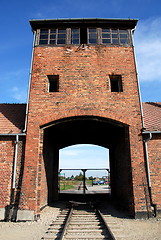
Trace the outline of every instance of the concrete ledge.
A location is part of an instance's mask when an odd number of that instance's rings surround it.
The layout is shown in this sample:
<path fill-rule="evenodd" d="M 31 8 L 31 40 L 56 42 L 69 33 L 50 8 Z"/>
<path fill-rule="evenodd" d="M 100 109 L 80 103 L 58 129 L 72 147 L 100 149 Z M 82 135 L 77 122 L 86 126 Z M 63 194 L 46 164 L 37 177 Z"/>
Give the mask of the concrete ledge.
<path fill-rule="evenodd" d="M 150 217 L 147 211 L 137 211 L 139 212 L 135 212 L 135 219 L 149 219 L 147 218 L 152 217 L 150 212 Z"/>
<path fill-rule="evenodd" d="M 28 210 L 18 210 L 17 213 L 17 217 L 16 221 L 34 221 L 35 219 L 34 211 Z"/>
<path fill-rule="evenodd" d="M 0 208 L 0 220 L 4 220 L 5 218 L 5 208 Z"/>
<path fill-rule="evenodd" d="M 161 218 L 161 210 L 159 210 L 161 209 L 157 210 L 156 217 Z"/>

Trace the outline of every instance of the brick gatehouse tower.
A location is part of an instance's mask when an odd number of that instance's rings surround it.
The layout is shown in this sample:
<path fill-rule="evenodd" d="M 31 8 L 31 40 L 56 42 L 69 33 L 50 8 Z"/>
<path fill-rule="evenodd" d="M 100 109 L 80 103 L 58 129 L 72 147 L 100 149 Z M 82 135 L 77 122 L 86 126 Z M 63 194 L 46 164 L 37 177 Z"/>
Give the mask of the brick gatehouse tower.
<path fill-rule="evenodd" d="M 31 75 L 29 91 L 29 99 L 27 105 L 27 115 L 23 133 L 18 135 L 21 145 L 25 144 L 25 150 L 20 153 L 24 152 L 23 173 L 20 180 L 21 187 L 13 193 L 13 198 L 18 199 L 16 214 L 17 220 L 32 220 L 40 214 L 40 209 L 58 199 L 58 183 L 59 149 L 76 144 L 95 144 L 109 149 L 111 177 L 111 197 L 128 210 L 131 214 L 137 218 L 147 215 L 151 210 L 151 201 L 145 161 L 145 151 L 141 132 L 143 127 L 141 109 L 132 36 L 138 20 L 122 19 L 63 19 L 61 20 L 34 20 L 30 21 L 31 26 L 34 33 L 34 40 Z"/>

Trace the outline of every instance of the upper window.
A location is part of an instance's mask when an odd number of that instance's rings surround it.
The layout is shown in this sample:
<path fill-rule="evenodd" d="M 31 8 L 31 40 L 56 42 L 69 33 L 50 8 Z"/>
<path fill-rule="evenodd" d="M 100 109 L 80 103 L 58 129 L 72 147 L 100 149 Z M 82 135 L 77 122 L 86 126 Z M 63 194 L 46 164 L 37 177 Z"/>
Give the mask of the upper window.
<path fill-rule="evenodd" d="M 37 43 L 40 45 L 52 44 L 56 45 L 63 44 L 102 44 L 119 45 L 123 45 L 130 44 L 130 34 L 129 30 L 120 29 L 100 28 L 87 28 L 84 27 L 80 28 L 74 28 L 58 29 L 54 28 L 50 29 L 41 29 L 38 31 L 37 38 Z"/>
<path fill-rule="evenodd" d="M 80 44 L 80 29 L 78 28 L 74 28 L 76 29 L 71 29 L 71 44 Z"/>
<path fill-rule="evenodd" d="M 66 44 L 66 29 L 41 29 L 40 32 L 39 44 L 41 45 L 44 44 Z"/>
<path fill-rule="evenodd" d="M 48 29 L 41 29 L 40 34 L 39 44 L 41 45 L 42 44 L 48 44 Z"/>
<path fill-rule="evenodd" d="M 128 30 L 114 29 L 112 29 L 102 28 L 101 38 L 102 40 L 102 44 L 128 44 L 130 43 L 129 38 L 129 34 Z"/>
<path fill-rule="evenodd" d="M 111 75 L 109 76 L 110 78 L 111 92 L 123 92 L 122 83 L 122 76 L 120 75 Z"/>
<path fill-rule="evenodd" d="M 66 44 L 66 29 L 57 29 L 57 44 Z"/>
<path fill-rule="evenodd" d="M 48 77 L 49 84 L 48 89 L 49 92 L 58 92 L 59 90 L 59 75 L 50 75 L 46 76 Z"/>
<path fill-rule="evenodd" d="M 88 43 L 91 44 L 97 44 L 97 29 L 95 28 L 89 28 L 88 31 Z"/>

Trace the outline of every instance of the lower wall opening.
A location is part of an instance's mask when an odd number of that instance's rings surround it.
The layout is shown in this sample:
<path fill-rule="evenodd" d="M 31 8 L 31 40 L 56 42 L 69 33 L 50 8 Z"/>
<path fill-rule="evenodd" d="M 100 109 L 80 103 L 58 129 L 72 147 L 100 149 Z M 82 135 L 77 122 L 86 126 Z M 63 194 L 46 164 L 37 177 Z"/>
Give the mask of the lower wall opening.
<path fill-rule="evenodd" d="M 83 117 L 72 118 L 56 123 L 51 126 L 44 129 L 43 151 L 44 169 L 44 173 L 42 169 L 42 190 L 44 187 L 44 191 L 41 197 L 41 205 L 43 206 L 45 202 L 50 205 L 55 201 L 59 200 L 59 179 L 58 175 L 60 167 L 60 158 L 59 154 L 61 150 L 67 147 L 78 144 L 90 144 L 102 147 L 109 150 L 109 154 L 110 162 L 109 160 L 110 176 L 110 189 L 111 187 L 110 195 L 113 200 L 118 202 L 118 204 L 127 209 L 132 213 L 133 211 L 133 193 L 132 188 L 131 165 L 129 142 L 129 135 L 128 126 L 107 119 L 101 118 L 83 116 Z M 68 166 L 68 161 L 66 166 Z M 47 185 L 45 186 L 46 181 Z"/>
<path fill-rule="evenodd" d="M 110 195 L 110 180 L 109 157 L 109 150 L 103 147 L 98 146 L 89 144 L 78 144 L 64 148 L 59 151 L 59 171 L 58 175 L 59 181 L 59 199 L 68 198 L 69 200 L 71 196 L 79 199 L 82 195 L 87 199 L 94 198 L 97 193 L 100 199 L 104 195 Z"/>

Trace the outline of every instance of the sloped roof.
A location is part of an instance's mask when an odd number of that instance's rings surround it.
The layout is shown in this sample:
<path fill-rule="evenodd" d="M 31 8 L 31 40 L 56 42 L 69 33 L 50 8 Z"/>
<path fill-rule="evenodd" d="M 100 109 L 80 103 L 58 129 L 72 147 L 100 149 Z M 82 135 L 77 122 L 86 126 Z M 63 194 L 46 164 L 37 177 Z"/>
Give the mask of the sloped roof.
<path fill-rule="evenodd" d="M 143 103 L 143 111 L 144 125 L 146 129 L 146 131 L 161 131 L 161 102 L 147 102 Z"/>
<path fill-rule="evenodd" d="M 24 128 L 25 120 L 26 104 L 0 104 L 0 134 L 13 134 L 22 133 L 22 131 Z"/>
<path fill-rule="evenodd" d="M 125 28 L 134 29 L 138 21 L 137 19 L 117 19 L 99 18 L 84 18 L 70 19 L 66 18 L 68 19 L 36 19 L 30 20 L 30 24 L 32 28 L 32 30 L 35 30 L 41 28 L 51 28 L 61 26 L 67 27 L 90 26 L 90 27 L 95 26 L 95 27 L 104 26 L 114 27 L 116 28 L 121 27 Z"/>

